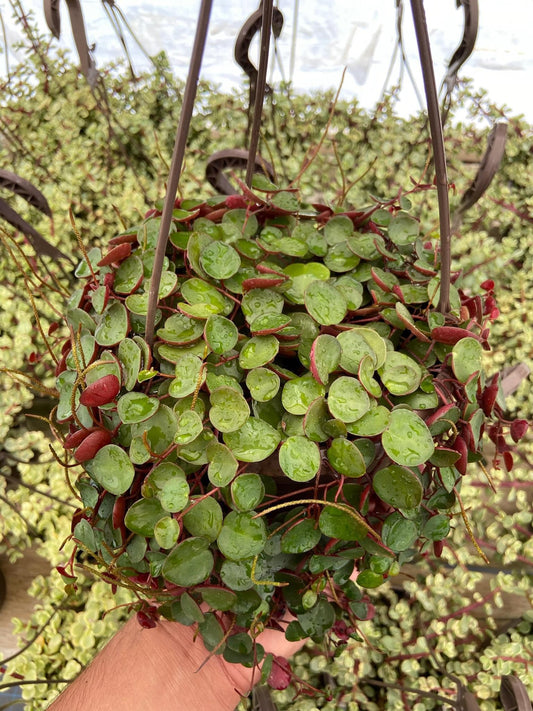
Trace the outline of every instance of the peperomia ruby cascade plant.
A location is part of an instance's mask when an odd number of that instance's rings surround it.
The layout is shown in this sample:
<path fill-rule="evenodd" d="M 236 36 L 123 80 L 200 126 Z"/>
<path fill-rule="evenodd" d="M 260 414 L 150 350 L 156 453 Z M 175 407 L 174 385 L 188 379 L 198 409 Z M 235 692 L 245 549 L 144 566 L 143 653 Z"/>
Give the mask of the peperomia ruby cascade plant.
<path fill-rule="evenodd" d="M 111 239 L 107 253 L 93 247 L 75 271 L 78 282 L 65 310 L 70 336 L 63 342 L 57 373 L 58 405 L 54 416 L 67 459 L 82 465 L 76 485 L 82 503 L 73 520 L 73 536 L 85 559 L 98 562 L 99 575 L 111 584 L 127 586 L 137 594 L 139 621 L 152 626 L 159 616 L 198 627 L 207 649 L 250 667 L 262 661 L 265 651 L 254 639 L 263 628 L 283 628 L 288 639 L 333 637 L 341 645 L 373 611 L 365 590 L 376 587 L 416 556 L 441 552 L 452 521 L 463 509 L 460 498 L 461 482 L 469 467 L 481 471 L 483 434 L 488 434 L 508 468 L 512 465 L 511 444 L 525 434 L 525 421 L 506 422 L 498 375 L 485 376 L 481 354 L 488 349 L 489 323 L 498 315 L 491 282 L 485 282 L 483 295 L 471 295 L 452 284 L 448 313 L 438 311 L 440 285 L 438 240 L 422 238 L 406 197 L 361 211 L 336 211 L 325 205 L 303 205 L 295 190 L 280 190 L 259 176 L 239 197 L 176 201 L 160 287 L 153 346 L 145 340 L 148 291 L 161 215 L 153 209 L 141 224 Z M 278 659 L 270 682 L 285 686 L 290 676 Z M 268 678 L 273 660 L 267 655 L 262 672 Z M 287 625 L 280 623 L 288 610 L 295 618 Z"/>

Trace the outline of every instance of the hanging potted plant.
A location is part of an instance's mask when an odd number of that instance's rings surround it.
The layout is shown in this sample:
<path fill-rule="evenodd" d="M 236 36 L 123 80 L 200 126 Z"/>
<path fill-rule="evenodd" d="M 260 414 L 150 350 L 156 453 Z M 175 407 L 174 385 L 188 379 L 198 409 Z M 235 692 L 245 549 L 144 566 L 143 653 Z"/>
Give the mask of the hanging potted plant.
<path fill-rule="evenodd" d="M 498 376 L 485 377 L 482 358 L 497 311 L 492 282 L 484 282 L 482 295 L 467 294 L 450 270 L 448 217 L 443 201 L 447 188 L 439 139 L 434 140 L 441 214 L 441 238 L 421 236 L 406 194 L 359 211 L 306 203 L 295 187 L 281 189 L 263 176 L 248 176 L 239 196 L 174 200 L 187 126 L 185 107 L 163 212 L 152 209 L 141 223 L 110 239 L 108 250 L 88 249 L 75 272 L 77 283 L 64 311 L 70 334 L 62 343 L 57 372 L 58 405 L 53 414 L 54 429 L 68 460 L 82 466 L 76 485 L 82 503 L 72 522 L 77 548 L 98 564 L 89 567 L 113 586 L 123 585 L 137 593 L 139 622 L 152 627 L 160 616 L 197 627 L 208 650 L 250 667 L 261 662 L 267 678 L 273 662 L 255 639 L 262 628 L 283 629 L 287 638 L 321 640 L 331 633 L 342 644 L 373 611 L 365 590 L 378 586 L 422 550 L 439 555 L 457 505 L 468 525 L 459 493 L 470 464 L 483 465 L 482 440 L 487 434 L 510 465 L 510 441 L 518 441 L 528 427 L 524 421 L 506 422 Z M 199 59 L 184 102 L 190 112 Z M 64 575 L 72 582 L 76 548 Z M 254 157 L 258 133 L 252 129 L 251 153 Z M 282 621 L 288 609 L 293 618 L 286 626 Z"/>

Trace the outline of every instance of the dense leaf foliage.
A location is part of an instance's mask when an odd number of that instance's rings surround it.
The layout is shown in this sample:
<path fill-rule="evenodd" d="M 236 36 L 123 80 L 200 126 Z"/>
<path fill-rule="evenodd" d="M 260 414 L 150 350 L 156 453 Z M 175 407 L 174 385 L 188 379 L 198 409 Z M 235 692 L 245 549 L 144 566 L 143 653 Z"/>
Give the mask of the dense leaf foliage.
<path fill-rule="evenodd" d="M 2 164 L 37 184 L 52 205 L 54 224 L 16 198 L 12 203 L 46 237 L 72 255 L 76 249 L 67 211 L 71 206 L 83 241 L 90 249 L 120 231 L 118 214 L 130 225 L 162 194 L 180 103 L 181 88 L 160 57 L 159 70 L 134 85 L 116 69 L 105 72 L 106 94 L 92 94 L 67 58 L 50 50 L 41 40 L 42 61 L 32 53 L 3 86 L 4 105 L 0 119 Z M 310 156 L 315 161 L 299 180 L 303 192 L 315 202 L 370 205 L 370 194 L 397 198 L 400 185 L 404 191 L 426 179 L 429 144 L 423 116 L 406 121 L 395 116 L 389 99 L 370 116 L 354 102 L 339 102 L 333 110 L 331 96 L 293 96 L 283 87 L 265 110 L 261 152 L 275 164 L 281 182 L 293 180 Z M 456 262 L 465 272 L 463 287 L 477 293 L 480 282 L 492 277 L 496 283 L 501 314 L 492 327 L 489 373 L 519 362 L 531 363 L 528 277 L 531 273 L 531 129 L 522 120 L 512 119 L 506 159 L 484 200 L 469 212 L 453 244 Z M 444 577 L 423 575 L 409 588 L 409 605 L 401 605 L 395 592 L 370 594 L 378 612 L 373 622 L 360 622 L 360 630 L 376 641 L 387 635 L 404 643 L 416 635 L 420 619 L 432 625 L 447 669 L 472 685 L 487 710 L 495 708 L 496 675 L 509 671 L 498 660 L 504 656 L 526 680 L 528 621 L 519 622 L 515 630 L 500 634 L 491 617 L 483 625 L 461 610 L 472 601 L 477 573 L 456 571 Z M 48 441 L 20 411 L 33 406 L 33 414 L 45 415 L 48 400 L 34 399 L 26 377 L 16 381 L 2 380 L 2 487 L 0 505 L 1 547 L 15 558 L 32 539 L 54 566 L 65 560 L 57 550 L 70 531 L 69 505 L 75 500 L 65 481 L 64 471 L 49 454 Z M 129 598 L 124 590 L 115 601 L 104 585 L 78 575 L 77 589 L 65 603 L 62 583 L 57 574 L 35 581 L 31 592 L 43 603 L 27 626 L 16 626 L 27 640 L 47 618 L 52 603 L 64 606 L 41 636 L 39 656 L 32 647 L 9 667 L 30 678 L 71 678 L 113 631 L 121 610 L 100 620 L 103 611 Z M 18 238 L 29 264 L 14 249 L 11 234 L 6 233 L 11 251 L 1 250 L 1 366 L 37 378 L 44 386 L 53 387 L 51 368 L 34 356 L 43 349 L 28 294 L 32 292 L 45 333 L 56 319 L 65 287 L 70 288 L 74 277 L 49 263 L 47 282 L 59 281 L 58 293 L 42 300 L 32 250 Z M 494 508 L 494 522 L 487 528 L 485 507 L 480 505 L 479 489 L 464 483 L 460 493 L 484 551 L 495 549 L 493 563 L 500 566 L 531 561 L 530 540 L 523 534 L 532 521 L 527 495 L 528 467 L 515 469 L 513 483 L 501 469 L 493 476 L 502 489 L 496 498 L 487 497 Z M 225 96 L 202 84 L 181 185 L 185 194 L 208 193 L 202 174 L 209 152 L 242 143 L 246 124 L 245 100 L 237 95 Z M 339 698 L 352 690 L 354 676 L 397 681 L 431 690 L 451 684 L 421 657 L 425 638 L 417 638 L 406 659 L 395 659 L 397 641 L 370 655 L 366 647 L 352 646 L 327 665 L 340 689 Z M 467 121 L 447 127 L 449 174 L 457 189 L 457 203 L 483 151 L 485 131 Z M 422 235 L 436 236 L 435 198 L 431 189 L 414 197 Z M 443 555 L 448 565 L 479 563 L 475 553 L 470 553 L 460 523 L 452 525 L 454 554 L 445 548 Z M 466 90 L 458 99 L 457 110 L 493 119 L 503 114 L 482 95 L 473 96 Z M 277 385 L 262 365 L 244 383 L 259 403 Z M 304 678 L 321 670 L 327 659 L 316 651 L 297 658 L 296 672 Z M 531 390 L 525 382 L 506 405 L 526 418 L 531 414 Z M 29 709 L 38 709 L 55 691 L 49 686 L 24 687 Z M 528 578 L 516 571 L 497 581 L 500 588 L 528 592 Z M 398 690 L 379 692 L 371 686 L 362 702 L 367 707 L 390 694 L 390 703 L 397 703 Z M 232 495 L 238 510 L 250 504 L 248 487 L 236 487 Z M 331 349 L 320 341 L 317 372 L 327 372 Z M 278 701 L 298 711 L 309 708 L 304 698 L 293 702 L 287 694 Z M 40 492 L 15 485 L 20 481 L 69 502 L 52 504 Z M 174 537 L 172 526 L 157 529 L 162 541 Z M 219 336 L 213 318 L 209 338 L 229 338 L 223 328 Z M 330 119 L 326 140 L 318 156 L 314 151 Z M 487 615 L 495 615 L 499 591 L 487 605 Z M 426 697 L 417 701 L 419 708 L 433 708 Z M 184 492 L 169 491 L 174 503 Z M 445 635 L 440 618 L 453 615 L 445 624 Z M 189 432 L 198 424 L 189 416 Z M 262 492 L 254 478 L 256 498 Z"/>

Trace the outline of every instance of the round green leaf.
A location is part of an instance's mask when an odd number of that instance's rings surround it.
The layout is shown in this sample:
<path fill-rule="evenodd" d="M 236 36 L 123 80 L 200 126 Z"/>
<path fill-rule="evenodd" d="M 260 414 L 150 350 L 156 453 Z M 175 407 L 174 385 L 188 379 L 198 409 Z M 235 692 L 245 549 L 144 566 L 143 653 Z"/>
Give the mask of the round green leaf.
<path fill-rule="evenodd" d="M 156 495 L 167 481 L 179 478 L 185 479 L 185 472 L 175 464 L 165 461 L 155 467 L 144 479 L 141 492 L 144 498 L 149 498 Z"/>
<path fill-rule="evenodd" d="M 368 394 L 359 381 L 354 378 L 347 376 L 341 376 L 331 383 L 328 395 L 328 407 L 333 417 L 338 419 L 346 423 L 350 423 L 355 421 L 362 417 L 370 408 L 370 400 Z"/>
<path fill-rule="evenodd" d="M 335 611 L 333 605 L 321 597 L 315 606 L 306 612 L 298 614 L 298 621 L 302 629 L 306 636 L 310 636 L 314 639 L 322 639 L 327 632 L 331 629 L 335 621 Z"/>
<path fill-rule="evenodd" d="M 243 313 L 248 321 L 252 320 L 262 315 L 270 313 L 282 313 L 284 305 L 284 300 L 282 295 L 267 288 L 263 289 L 258 288 L 249 290 L 242 298 L 241 307 Z"/>
<path fill-rule="evenodd" d="M 234 348 L 238 340 L 238 330 L 236 326 L 233 322 L 217 314 L 209 316 L 205 324 L 205 338 L 211 349 L 216 354 L 221 355 Z"/>
<path fill-rule="evenodd" d="M 333 285 L 327 282 L 315 280 L 306 288 L 304 296 L 305 305 L 308 312 L 317 322 L 323 325 L 332 325 L 340 323 L 346 314 L 347 310 L 347 302 L 342 292 Z"/>
<path fill-rule="evenodd" d="M 210 482 L 216 487 L 223 487 L 229 484 L 236 475 L 238 468 L 238 461 L 227 446 L 215 440 L 207 446 L 207 454 L 209 463 L 208 470 L 208 477 Z"/>
<path fill-rule="evenodd" d="M 212 609 L 223 611 L 231 610 L 237 602 L 237 596 L 233 591 L 225 589 L 221 587 L 201 587 L 201 593 L 203 601 Z"/>
<path fill-rule="evenodd" d="M 99 450 L 94 458 L 85 463 L 85 468 L 91 477 L 105 489 L 112 494 L 119 495 L 125 493 L 132 484 L 135 473 L 134 467 L 127 453 L 120 447 L 114 444 L 110 444 L 103 447 Z"/>
<path fill-rule="evenodd" d="M 183 524 L 187 531 L 193 536 L 206 539 L 213 542 L 219 534 L 222 525 L 223 515 L 220 504 L 212 497 L 210 496 L 205 498 L 197 500 L 193 499 L 191 501 L 192 506 L 183 517 Z"/>
<path fill-rule="evenodd" d="M 74 528 L 73 535 L 75 539 L 79 541 L 87 548 L 91 551 L 96 551 L 97 547 L 94 530 L 89 522 L 85 519 L 81 519 Z"/>
<path fill-rule="evenodd" d="M 360 523 L 347 511 L 325 505 L 319 517 L 319 527 L 321 532 L 325 535 L 331 538 L 347 541 L 360 541 L 367 536 L 367 529 Z"/>
<path fill-rule="evenodd" d="M 307 438 L 315 442 L 323 442 L 329 439 L 330 435 L 326 430 L 326 426 L 327 422 L 330 418 L 330 414 L 326 403 L 325 398 L 317 398 L 310 406 L 304 418 L 303 425 L 305 434 Z"/>
<path fill-rule="evenodd" d="M 424 463 L 431 457 L 434 451 L 434 444 L 432 436 L 426 424 L 416 413 L 400 407 L 390 413 L 389 425 L 382 435 L 382 444 L 389 457 L 398 464 L 414 466 Z"/>
<path fill-rule="evenodd" d="M 294 554 L 299 554 L 313 549 L 319 543 L 322 534 L 315 521 L 311 519 L 306 519 L 299 522 L 291 528 L 282 536 L 281 543 L 281 549 L 283 553 Z"/>
<path fill-rule="evenodd" d="M 289 413 L 297 415 L 304 415 L 313 401 L 325 394 L 325 390 L 323 386 L 315 380 L 311 374 L 307 374 L 301 377 L 292 379 L 285 383 L 282 393 L 282 403 L 284 407 Z"/>
<path fill-rule="evenodd" d="M 154 527 L 154 537 L 159 546 L 163 549 L 171 549 L 176 543 L 179 537 L 180 531 L 180 525 L 175 519 L 169 516 L 165 516 L 158 520 Z"/>
<path fill-rule="evenodd" d="M 352 220 L 348 217 L 344 215 L 337 215 L 328 220 L 323 230 L 326 241 L 331 246 L 345 241 L 349 236 L 353 234 L 354 228 Z"/>
<path fill-rule="evenodd" d="M 359 264 L 360 259 L 349 247 L 346 241 L 331 246 L 324 258 L 324 263 L 332 272 L 339 273 L 352 271 Z"/>
<path fill-rule="evenodd" d="M 175 378 L 170 382 L 169 389 L 169 394 L 174 398 L 179 399 L 191 394 L 199 388 L 205 379 L 205 371 L 202 359 L 191 353 L 184 353 L 177 361 L 175 365 Z"/>
<path fill-rule="evenodd" d="M 339 364 L 341 356 L 341 346 L 335 337 L 328 334 L 324 334 L 318 336 L 313 343 L 310 354 L 310 361 L 311 371 L 314 377 L 323 385 L 327 384 L 330 374 L 336 369 Z"/>
<path fill-rule="evenodd" d="M 389 409 L 379 404 L 378 406 L 371 409 L 362 417 L 348 426 L 348 431 L 352 434 L 364 437 L 371 437 L 380 434 L 386 429 L 389 424 L 390 418 L 390 413 Z"/>
<path fill-rule="evenodd" d="M 421 503 L 423 492 L 423 488 L 419 478 L 411 471 L 404 467 L 396 465 L 391 465 L 378 471 L 374 475 L 372 484 L 375 492 L 381 500 L 390 505 L 402 509 L 412 509 L 418 507 Z"/>
<path fill-rule="evenodd" d="M 160 490 L 156 493 L 163 509 L 171 513 L 182 511 L 189 504 L 189 485 L 183 472 L 181 476 L 176 476 L 162 483 Z M 176 467 L 177 470 L 182 471 L 179 467 Z"/>
<path fill-rule="evenodd" d="M 118 350 L 118 357 L 123 367 L 123 372 L 124 386 L 126 390 L 131 391 L 136 385 L 141 365 L 142 354 L 139 345 L 132 339 L 126 338 L 120 342 Z"/>
<path fill-rule="evenodd" d="M 161 278 L 159 286 L 158 295 L 159 299 L 165 299 L 174 292 L 178 281 L 176 272 L 162 271 Z"/>
<path fill-rule="evenodd" d="M 128 392 L 120 397 L 117 403 L 117 411 L 121 421 L 125 424 L 139 423 L 147 419 L 157 412 L 160 403 L 157 398 L 151 397 L 139 392 Z"/>
<path fill-rule="evenodd" d="M 363 289 L 362 284 L 353 277 L 349 275 L 344 275 L 337 278 L 334 283 L 336 287 L 344 296 L 346 300 L 348 310 L 351 311 L 357 310 L 361 306 L 363 299 Z"/>
<path fill-rule="evenodd" d="M 359 477 L 364 475 L 366 471 L 366 467 L 364 458 L 357 446 L 352 442 L 344 438 L 340 437 L 333 440 L 327 451 L 328 460 L 334 469 L 340 474 L 350 477 Z"/>
<path fill-rule="evenodd" d="M 369 355 L 365 355 L 361 360 L 358 373 L 359 379 L 366 391 L 375 398 L 380 398 L 382 393 L 378 382 L 373 377 L 375 366 L 373 358 Z"/>
<path fill-rule="evenodd" d="M 127 336 L 129 328 L 128 314 L 124 305 L 118 301 L 114 301 L 107 306 L 100 319 L 95 331 L 95 338 L 98 344 L 102 346 L 112 346 L 117 344 Z"/>
<path fill-rule="evenodd" d="M 322 263 L 311 262 L 301 263 L 298 262 L 290 264 L 283 270 L 286 275 L 290 277 L 289 285 L 284 290 L 284 294 L 290 301 L 300 304 L 304 304 L 304 294 L 309 285 L 316 280 L 324 281 L 330 279 L 330 270 Z"/>
<path fill-rule="evenodd" d="M 273 335 L 268 335 L 264 336 L 255 336 L 246 341 L 239 355 L 239 366 L 245 370 L 250 370 L 265 365 L 273 360 L 279 351 L 279 340 Z"/>
<path fill-rule="evenodd" d="M 133 255 L 122 261 L 115 274 L 113 285 L 113 290 L 119 294 L 130 294 L 138 289 L 143 279 L 143 267 L 142 262 L 138 256 Z"/>
<path fill-rule="evenodd" d="M 302 436 L 290 436 L 281 446 L 279 452 L 279 463 L 282 470 L 290 479 L 300 482 L 305 482 L 314 478 L 320 469 L 321 462 L 320 451 L 317 444 Z"/>
<path fill-rule="evenodd" d="M 173 438 L 177 428 L 177 418 L 172 409 L 165 405 L 160 404 L 159 408 L 155 414 L 151 416 L 148 420 L 132 425 L 132 436 L 146 439 L 151 452 L 156 454 L 160 454 L 166 450 L 173 442 Z"/>
<path fill-rule="evenodd" d="M 192 319 L 204 320 L 208 319 L 211 315 L 220 313 L 220 308 L 214 304 L 208 303 L 203 303 L 189 304 L 185 302 L 178 302 L 177 307 L 182 314 Z"/>
<path fill-rule="evenodd" d="M 196 439 L 203 429 L 203 424 L 201 416 L 193 410 L 187 410 L 179 416 L 177 424 L 177 430 L 174 436 L 174 442 L 180 446 L 188 444 Z"/>
<path fill-rule="evenodd" d="M 253 335 L 270 335 L 282 331 L 286 334 L 286 328 L 290 323 L 290 318 L 287 314 L 267 313 L 254 318 L 249 321 L 250 330 Z"/>
<path fill-rule="evenodd" d="M 179 586 L 188 587 L 201 583 L 209 577 L 213 568 L 214 559 L 209 547 L 209 541 L 201 538 L 190 538 L 178 544 L 169 554 L 162 565 L 162 574 L 165 579 Z"/>
<path fill-rule="evenodd" d="M 124 521 L 127 528 L 134 533 L 146 537 L 152 537 L 154 533 L 154 528 L 156 524 L 166 513 L 161 506 L 159 501 L 153 497 L 149 499 L 141 499 L 133 503 L 126 513 Z"/>
<path fill-rule="evenodd" d="M 265 487 L 260 476 L 254 473 L 245 473 L 236 477 L 231 485 L 231 497 L 236 508 L 241 511 L 249 511 L 255 509 L 259 503 L 263 500 L 265 493 Z"/>
<path fill-rule="evenodd" d="M 202 637 L 203 644 L 209 652 L 219 649 L 223 644 L 225 636 L 225 630 L 214 614 L 206 614 L 204 621 L 198 624 L 198 629 Z"/>
<path fill-rule="evenodd" d="M 384 582 L 384 578 L 382 574 L 377 573 L 369 569 L 361 571 L 357 577 L 356 582 L 360 587 L 369 588 L 375 588 L 379 586 Z"/>
<path fill-rule="evenodd" d="M 168 343 L 178 345 L 184 345 L 195 341 L 202 336 L 203 330 L 203 326 L 202 322 L 188 317 L 182 314 L 172 314 L 165 322 L 163 328 L 158 329 L 157 334 L 158 338 Z"/>
<path fill-rule="evenodd" d="M 250 565 L 246 562 L 241 563 L 230 560 L 224 560 L 221 567 L 220 574 L 223 583 L 228 586 L 231 590 L 240 591 L 250 590 L 254 585 L 254 584 L 250 576 Z"/>
<path fill-rule="evenodd" d="M 253 237 L 256 233 L 258 229 L 258 221 L 256 216 L 243 208 L 235 208 L 237 209 L 228 210 L 224 215 L 222 219 L 222 224 L 225 230 L 226 226 L 231 226 L 239 236 L 248 237 Z M 229 234 L 234 234 L 231 230 Z"/>
<path fill-rule="evenodd" d="M 240 561 L 258 555 L 263 549 L 267 540 L 266 526 L 262 518 L 253 518 L 251 513 L 230 512 L 224 520 L 217 542 L 220 551 L 227 558 L 234 561 Z"/>
<path fill-rule="evenodd" d="M 436 541 L 446 538 L 450 530 L 450 518 L 444 514 L 438 514 L 428 519 L 422 530 L 422 535 L 431 540 Z"/>
<path fill-rule="evenodd" d="M 272 399 L 278 393 L 280 385 L 280 378 L 276 373 L 266 368 L 261 367 L 248 371 L 246 378 L 246 384 L 253 399 L 262 402 L 266 402 Z"/>
<path fill-rule="evenodd" d="M 221 313 L 227 316 L 233 309 L 234 303 L 217 290 L 214 285 L 201 279 L 194 277 L 184 282 L 181 286 L 181 293 L 184 300 L 191 305 L 200 305 L 208 307 L 212 311 L 205 316 L 207 317 L 213 313 Z"/>
<path fill-rule="evenodd" d="M 338 334 L 337 339 L 341 347 L 341 352 L 340 367 L 345 371 L 349 373 L 358 374 L 360 363 L 365 355 L 371 356 L 375 364 L 378 362 L 379 356 L 365 337 L 365 332 L 371 329 L 357 329 L 355 328 Z M 384 354 L 386 350 L 386 344 L 376 332 L 377 339 L 375 344 L 378 348 L 379 339 L 382 341 Z M 381 344 L 379 344 L 380 349 L 381 351 Z"/>
<path fill-rule="evenodd" d="M 419 222 L 412 217 L 404 213 L 400 213 L 391 219 L 388 226 L 388 236 L 395 244 L 400 246 L 412 244 L 417 239 L 419 232 Z"/>
<path fill-rule="evenodd" d="M 280 441 L 280 436 L 279 432 L 263 420 L 255 417 L 249 417 L 242 427 L 236 431 L 224 434 L 224 441 L 237 459 L 241 461 L 250 462 L 262 461 L 274 452 Z"/>
<path fill-rule="evenodd" d="M 201 251 L 200 262 L 205 272 L 214 279 L 226 279 L 232 276 L 238 271 L 241 264 L 241 260 L 237 251 L 229 245 L 220 241 L 213 241 Z"/>
<path fill-rule="evenodd" d="M 219 387 L 211 393 L 210 397 L 211 405 L 209 412 L 209 418 L 213 426 L 221 432 L 226 433 L 233 432 L 241 428 L 249 418 L 250 410 L 248 403 L 241 393 L 234 389 L 229 387 Z"/>
<path fill-rule="evenodd" d="M 482 355 L 483 351 L 481 343 L 472 337 L 467 337 L 458 341 L 454 346 L 452 350 L 452 367 L 456 377 L 461 383 L 466 383 L 473 374 L 480 371 L 482 367 Z"/>
<path fill-rule="evenodd" d="M 418 387 L 422 378 L 422 369 L 414 360 L 405 354 L 394 351 L 388 351 L 385 362 L 378 372 L 379 372 L 383 384 L 392 395 L 404 395 L 414 392 Z"/>
<path fill-rule="evenodd" d="M 385 519 L 381 532 L 383 543 L 394 552 L 400 552 L 406 550 L 412 546 L 418 537 L 418 527 L 415 521 L 406 518 L 399 512 L 394 512 Z"/>

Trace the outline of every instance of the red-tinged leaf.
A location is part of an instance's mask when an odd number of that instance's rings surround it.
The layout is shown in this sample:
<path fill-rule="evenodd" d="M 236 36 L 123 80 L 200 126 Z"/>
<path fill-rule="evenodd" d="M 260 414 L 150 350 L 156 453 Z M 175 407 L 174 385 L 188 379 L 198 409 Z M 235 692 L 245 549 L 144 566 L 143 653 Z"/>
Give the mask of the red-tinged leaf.
<path fill-rule="evenodd" d="M 269 288 L 281 285 L 287 280 L 281 277 L 277 278 L 257 277 L 251 277 L 253 278 L 245 279 L 242 283 L 242 288 L 244 292 L 257 288 Z"/>
<path fill-rule="evenodd" d="M 65 353 L 58 362 L 55 369 L 55 375 L 56 377 L 66 370 L 66 360 L 67 356 Z"/>
<path fill-rule="evenodd" d="M 483 340 L 478 335 L 460 327 L 448 326 L 440 326 L 433 329 L 431 332 L 432 339 L 438 342 L 449 345 L 454 345 L 462 339 L 469 337 L 474 338 L 479 341 Z"/>
<path fill-rule="evenodd" d="M 118 496 L 115 500 L 112 513 L 112 524 L 114 529 L 121 529 L 124 525 L 124 518 L 126 510 L 126 501 L 124 496 Z"/>
<path fill-rule="evenodd" d="M 86 429 L 81 429 L 70 433 L 64 440 L 63 445 L 65 449 L 71 449 L 79 446 L 86 437 L 93 432 L 98 430 L 95 428 L 90 428 Z"/>
<path fill-rule="evenodd" d="M 433 541 L 433 550 L 435 557 L 440 558 L 442 555 L 443 550 L 444 546 L 444 542 L 443 540 Z"/>
<path fill-rule="evenodd" d="M 453 449 L 460 454 L 460 458 L 454 465 L 461 475 L 464 476 L 466 473 L 468 462 L 468 448 L 466 443 L 462 436 L 458 435 L 455 439 L 453 446 Z"/>
<path fill-rule="evenodd" d="M 510 432 L 512 438 L 514 442 L 518 442 L 526 433 L 529 427 L 529 424 L 526 420 L 520 419 L 519 420 L 515 420 L 511 423 Z"/>
<path fill-rule="evenodd" d="M 484 389 L 481 398 L 481 406 L 485 416 L 489 417 L 493 410 L 497 398 L 499 387 L 499 373 L 495 373 L 492 377 L 488 385 Z"/>
<path fill-rule="evenodd" d="M 114 272 L 108 272 L 104 277 L 104 281 L 103 283 L 106 288 L 111 288 L 113 285 L 115 276 Z"/>
<path fill-rule="evenodd" d="M 491 441 L 496 445 L 501 434 L 501 425 L 498 423 L 490 426 L 488 430 L 488 435 Z"/>
<path fill-rule="evenodd" d="M 453 404 L 446 404 L 433 413 L 427 418 L 425 420 L 426 424 L 428 427 L 433 424 L 438 420 L 444 418 L 451 409 L 456 406 Z"/>
<path fill-rule="evenodd" d="M 491 291 L 493 290 L 495 286 L 495 282 L 491 279 L 486 279 L 488 280 L 483 281 L 480 285 L 481 288 L 486 291 Z"/>
<path fill-rule="evenodd" d="M 246 209 L 248 206 L 248 202 L 243 196 L 239 195 L 231 195 L 226 198 L 225 202 L 226 206 L 230 209 Z"/>
<path fill-rule="evenodd" d="M 93 458 L 101 448 L 108 444 L 110 444 L 112 440 L 112 436 L 109 431 L 99 429 L 86 437 L 75 451 L 74 456 L 76 460 L 80 463 L 87 461 Z"/>
<path fill-rule="evenodd" d="M 320 213 L 326 215 L 331 215 L 333 214 L 333 210 L 328 206 L 321 203 L 312 203 L 312 207 Z"/>
<path fill-rule="evenodd" d="M 382 236 L 383 234 L 382 230 L 372 221 L 368 221 L 366 225 L 369 231 L 377 235 Z M 363 213 L 355 213 L 359 216 L 357 218 L 351 217 L 354 223 L 354 227 L 358 226 L 360 222 L 360 218 L 365 214 Z"/>
<path fill-rule="evenodd" d="M 225 213 L 229 210 L 226 206 L 222 208 L 218 209 L 205 214 L 205 217 L 211 221 L 216 222 L 220 222 Z"/>
<path fill-rule="evenodd" d="M 131 254 L 132 249 L 131 244 L 126 242 L 118 245 L 114 247 L 98 262 L 97 267 L 106 266 L 123 261 L 125 259 Z"/>
<path fill-rule="evenodd" d="M 284 690 L 290 685 L 292 674 L 290 664 L 286 658 L 278 656 L 274 656 L 272 665 L 272 669 L 267 681 L 268 685 L 275 690 Z"/>
<path fill-rule="evenodd" d="M 497 309 L 497 305 L 496 301 L 492 295 L 488 295 L 485 299 L 483 311 L 484 315 L 490 314 L 493 310 Z"/>
<path fill-rule="evenodd" d="M 412 266 L 414 270 L 426 276 L 434 276 L 438 273 L 436 271 L 430 268 L 422 266 L 422 265 L 415 263 Z"/>
<path fill-rule="evenodd" d="M 505 466 L 508 472 L 512 470 L 514 462 L 513 457 L 511 452 L 507 451 L 503 452 L 503 458 Z"/>
<path fill-rule="evenodd" d="M 397 315 L 408 330 L 416 336 L 418 340 L 429 343 L 431 342 L 431 339 L 425 334 L 413 323 L 401 313 L 397 311 Z M 402 292 L 399 286 L 395 285 L 393 288 L 393 292 L 400 298 L 398 292 Z M 401 301 L 404 301 L 402 293 Z"/>
<path fill-rule="evenodd" d="M 59 573 L 62 576 L 73 580 L 76 579 L 76 576 L 72 574 L 68 573 L 65 566 L 58 565 L 54 567 Z"/>
<path fill-rule="evenodd" d="M 371 268 L 371 276 L 373 280 L 376 284 L 380 288 L 387 293 L 391 293 L 391 288 L 383 281 L 374 269 L 375 268 Z"/>
<path fill-rule="evenodd" d="M 401 303 L 405 304 L 405 298 L 400 286 L 398 285 L 393 285 L 392 290 L 392 291 L 398 298 L 401 302 Z"/>
<path fill-rule="evenodd" d="M 59 322 L 52 322 L 49 327 L 47 332 L 50 337 L 59 327 Z"/>
<path fill-rule="evenodd" d="M 133 233 L 131 234 L 127 234 L 119 235 L 109 240 L 108 244 L 113 246 L 125 244 L 131 244 L 137 242 L 137 233 Z M 153 211 L 156 212 L 158 211 Z"/>
<path fill-rule="evenodd" d="M 148 613 L 142 610 L 138 611 L 136 616 L 138 622 L 142 628 L 146 629 L 150 629 L 155 628 L 157 623 L 156 618 Z"/>
<path fill-rule="evenodd" d="M 112 374 L 108 374 L 88 386 L 83 392 L 80 397 L 80 403 L 85 406 L 90 407 L 97 407 L 112 402 L 118 394 L 120 390 L 120 384 L 116 375 Z"/>
<path fill-rule="evenodd" d="M 469 451 L 475 451 L 476 449 L 473 432 L 470 423 L 466 423 L 461 429 L 461 434 L 464 440 Z"/>
<path fill-rule="evenodd" d="M 309 357 L 310 361 L 310 369 L 314 379 L 322 385 L 326 384 L 321 380 L 316 364 L 316 354 L 317 340 L 316 338 L 312 345 Z"/>
<path fill-rule="evenodd" d="M 464 304 L 468 311 L 470 317 L 475 319 L 476 321 L 481 322 L 483 314 L 483 302 L 480 296 L 477 295 L 466 300 L 465 300 Z"/>

